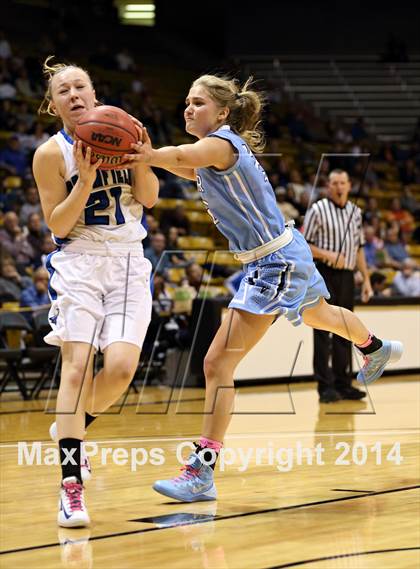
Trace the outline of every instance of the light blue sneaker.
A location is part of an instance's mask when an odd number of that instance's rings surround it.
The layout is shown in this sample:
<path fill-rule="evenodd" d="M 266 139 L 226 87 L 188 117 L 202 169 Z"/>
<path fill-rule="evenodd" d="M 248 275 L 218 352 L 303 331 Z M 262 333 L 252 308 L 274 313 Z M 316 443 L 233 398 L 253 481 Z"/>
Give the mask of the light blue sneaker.
<path fill-rule="evenodd" d="M 214 482 L 214 473 L 212 468 L 202 462 L 198 454 L 192 453 L 188 460 L 188 464 L 183 467 L 183 474 L 175 478 L 168 480 L 157 480 L 152 488 L 159 493 L 182 502 L 190 502 L 216 500 L 217 496 L 216 488 Z"/>
<path fill-rule="evenodd" d="M 401 358 L 403 351 L 403 344 L 398 341 L 391 341 L 383 340 L 383 344 L 381 348 L 367 355 L 362 354 L 358 349 L 364 359 L 364 364 L 357 375 L 357 379 L 360 383 L 369 384 L 378 379 L 382 374 L 387 364 L 391 362 L 396 362 Z"/>

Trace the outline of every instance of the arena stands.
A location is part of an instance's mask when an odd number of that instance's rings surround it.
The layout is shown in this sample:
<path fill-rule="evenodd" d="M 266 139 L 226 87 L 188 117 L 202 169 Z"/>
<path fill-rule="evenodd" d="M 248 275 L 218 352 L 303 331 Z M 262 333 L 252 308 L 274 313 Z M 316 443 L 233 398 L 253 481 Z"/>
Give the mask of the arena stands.
<path fill-rule="evenodd" d="M 268 94 L 269 104 L 265 118 L 267 145 L 265 153 L 260 157 L 277 195 L 279 208 L 300 226 L 309 203 L 325 196 L 326 176 L 332 168 L 341 167 L 349 171 L 352 178 L 352 197 L 363 210 L 371 271 L 380 275 L 390 295 L 413 294 L 418 288 L 420 253 L 420 142 L 419 128 L 420 86 L 415 79 L 420 66 L 420 56 L 411 56 L 409 62 L 390 63 L 367 57 L 356 60 L 347 57 L 301 56 L 241 58 L 242 74 L 255 74 Z M 40 267 L 44 267 L 46 256 L 55 247 L 43 220 L 31 172 L 32 153 L 57 129 L 54 119 L 37 116 L 37 111 L 44 89 L 41 73 L 42 60 L 46 54 L 56 52 L 65 55 L 65 41 L 42 37 L 38 56 L 34 57 L 24 39 L 2 33 L 0 37 L 0 240 L 1 260 L 0 303 L 13 302 L 28 306 L 28 287 L 34 297 Z M 146 217 L 150 233 L 145 249 L 157 272 L 159 285 L 155 294 L 156 312 L 161 319 L 173 311 L 178 315 L 191 311 L 190 299 L 201 294 L 214 297 L 230 296 L 224 282 L 240 268 L 227 249 L 227 243 L 215 229 L 199 198 L 194 184 L 158 170 L 161 186 L 161 199 Z M 160 89 L 159 79 L 172 70 L 139 62 L 135 51 L 124 46 L 114 52 L 102 44 L 92 56 L 78 62 L 92 69 L 97 92 L 101 102 L 120 106 L 143 120 L 156 146 L 182 142 L 188 139 L 183 131 L 180 116 L 185 89 L 195 73 L 194 69 L 181 69 L 174 74 L 170 89 Z M 175 343 L 180 340 L 172 333 L 167 336 Z M 159 260 L 161 252 L 169 249 L 164 260 Z M 183 320 L 175 324 L 182 330 L 186 325 Z"/>

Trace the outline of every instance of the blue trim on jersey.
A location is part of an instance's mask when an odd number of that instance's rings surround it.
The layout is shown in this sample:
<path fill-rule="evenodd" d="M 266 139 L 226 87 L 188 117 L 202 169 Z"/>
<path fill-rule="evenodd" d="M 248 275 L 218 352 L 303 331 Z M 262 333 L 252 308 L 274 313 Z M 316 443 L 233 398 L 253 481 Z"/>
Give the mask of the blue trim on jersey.
<path fill-rule="evenodd" d="M 74 143 L 73 139 L 70 136 L 64 129 L 63 127 L 59 132 L 60 132 L 67 142 L 73 145 Z"/>
<path fill-rule="evenodd" d="M 52 238 L 55 244 L 59 247 L 65 244 L 70 242 L 71 240 L 67 238 L 60 238 L 52 234 Z"/>
<path fill-rule="evenodd" d="M 52 301 L 58 300 L 57 299 L 57 293 L 53 288 L 51 285 L 51 281 L 53 276 L 55 272 L 55 270 L 52 265 L 51 260 L 54 254 L 58 253 L 61 249 L 62 248 L 58 248 L 47 256 L 46 265 L 46 270 L 47 268 L 49 274 L 48 291 L 50 297 Z"/>

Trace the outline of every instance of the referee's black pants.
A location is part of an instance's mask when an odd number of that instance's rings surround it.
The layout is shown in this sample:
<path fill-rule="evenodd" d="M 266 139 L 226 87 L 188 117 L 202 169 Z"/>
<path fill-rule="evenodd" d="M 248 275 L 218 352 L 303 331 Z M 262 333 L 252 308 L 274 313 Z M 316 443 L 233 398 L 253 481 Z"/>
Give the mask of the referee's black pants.
<path fill-rule="evenodd" d="M 314 354 L 313 363 L 315 379 L 318 383 L 318 391 L 320 395 L 327 388 L 333 388 L 339 391 L 351 385 L 351 342 L 337 335 L 324 331 L 314 329 Z M 331 296 L 327 303 L 353 310 L 354 307 L 354 296 L 355 288 L 353 271 L 335 269 L 323 263 L 317 263 L 317 267 L 324 279 Z M 331 359 L 331 368 L 329 364 Z"/>

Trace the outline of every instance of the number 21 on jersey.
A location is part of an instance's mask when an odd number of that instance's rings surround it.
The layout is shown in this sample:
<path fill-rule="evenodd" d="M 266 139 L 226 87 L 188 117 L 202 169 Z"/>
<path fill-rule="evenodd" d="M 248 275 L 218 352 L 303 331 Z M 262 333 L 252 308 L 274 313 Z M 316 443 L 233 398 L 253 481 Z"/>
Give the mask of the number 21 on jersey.
<path fill-rule="evenodd" d="M 120 200 L 122 190 L 120 186 L 116 186 L 106 190 L 100 190 L 91 193 L 85 207 L 85 225 L 110 225 L 110 214 L 98 214 L 98 212 L 103 212 L 109 208 L 115 206 L 114 213 L 116 225 L 120 225 L 125 223 L 125 219 L 121 209 Z"/>

